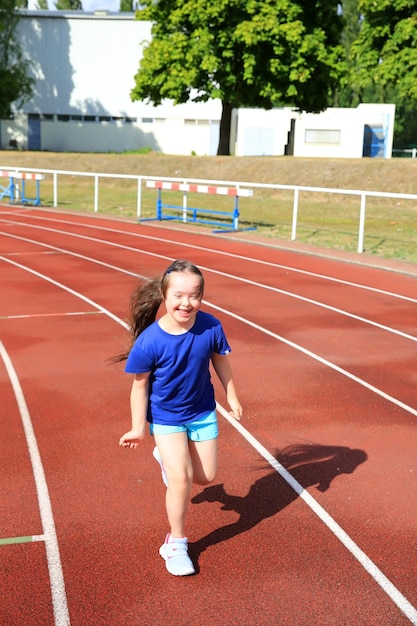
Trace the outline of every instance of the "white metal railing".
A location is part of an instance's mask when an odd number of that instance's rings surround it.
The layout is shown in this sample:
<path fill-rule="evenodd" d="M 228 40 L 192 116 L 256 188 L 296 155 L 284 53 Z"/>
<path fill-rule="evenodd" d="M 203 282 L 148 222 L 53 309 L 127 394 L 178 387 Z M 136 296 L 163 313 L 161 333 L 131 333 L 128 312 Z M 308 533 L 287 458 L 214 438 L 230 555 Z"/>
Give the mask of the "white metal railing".
<path fill-rule="evenodd" d="M 293 204 L 292 219 L 291 240 L 296 241 L 299 207 L 299 192 L 306 192 L 358 196 L 360 201 L 358 225 L 358 241 L 357 252 L 362 253 L 364 249 L 366 206 L 366 198 L 391 198 L 409 200 L 417 200 L 417 194 L 407 194 L 346 189 L 314 187 L 306 186 L 257 183 L 245 181 L 236 181 L 153 176 L 101 173 L 92 173 L 60 170 L 38 169 L 4 165 L 0 165 L 0 170 L 10 170 L 22 172 L 36 172 L 40 174 L 51 174 L 53 178 L 53 206 L 58 208 L 58 175 L 77 176 L 94 178 L 94 211 L 99 212 L 99 179 L 104 178 L 113 178 L 137 180 L 137 219 L 141 220 L 142 202 L 142 183 L 147 180 L 179 182 L 185 184 L 231 185 L 238 188 L 241 186 L 262 189 L 293 191 Z"/>
<path fill-rule="evenodd" d="M 392 153 L 402 154 L 406 153 L 406 154 L 410 153 L 410 154 L 413 159 L 417 157 L 417 148 L 414 148 L 410 149 L 394 149 L 393 148 Z"/>

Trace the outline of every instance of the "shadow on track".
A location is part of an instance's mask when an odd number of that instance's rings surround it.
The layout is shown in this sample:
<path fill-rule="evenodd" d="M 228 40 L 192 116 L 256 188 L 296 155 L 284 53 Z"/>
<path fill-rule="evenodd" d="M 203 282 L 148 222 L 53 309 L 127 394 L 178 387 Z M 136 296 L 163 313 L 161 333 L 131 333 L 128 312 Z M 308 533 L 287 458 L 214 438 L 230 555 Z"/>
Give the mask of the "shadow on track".
<path fill-rule="evenodd" d="M 236 496 L 226 493 L 223 484 L 211 485 L 191 499 L 194 504 L 205 502 L 218 502 L 222 504 L 222 510 L 232 510 L 240 515 L 238 521 L 218 528 L 196 542 L 190 543 L 189 550 L 190 555 L 196 564 L 199 555 L 209 547 L 232 538 L 253 528 L 263 520 L 273 516 L 297 499 L 298 495 L 277 472 L 273 471 L 254 482 L 246 496 Z M 330 446 L 311 444 L 295 444 L 275 452 L 275 457 L 280 464 L 287 469 L 298 482 L 305 488 L 316 486 L 319 491 L 324 492 L 329 489 L 333 480 L 339 475 L 353 473 L 358 466 L 367 460 L 367 454 L 361 450 L 338 446 Z"/>

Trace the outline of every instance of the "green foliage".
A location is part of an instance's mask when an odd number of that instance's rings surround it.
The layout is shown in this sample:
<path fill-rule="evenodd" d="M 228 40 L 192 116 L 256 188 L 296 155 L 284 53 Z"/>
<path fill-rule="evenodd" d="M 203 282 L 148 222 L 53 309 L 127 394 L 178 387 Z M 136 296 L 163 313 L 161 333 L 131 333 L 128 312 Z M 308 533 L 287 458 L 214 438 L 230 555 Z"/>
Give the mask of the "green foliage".
<path fill-rule="evenodd" d="M 133 12 L 137 10 L 138 6 L 138 1 L 136 0 L 120 0 L 120 6 L 119 11 L 122 12 Z"/>
<path fill-rule="evenodd" d="M 352 44 L 359 35 L 361 23 L 361 17 L 358 6 L 358 0 L 342 0 L 340 9 L 343 17 L 343 29 L 341 37 L 341 42 L 343 46 L 345 59 L 348 69 L 349 79 L 342 82 L 332 95 L 329 105 L 339 107 L 356 107 L 362 99 L 355 79 L 356 71 L 356 65 L 351 53 Z"/>
<path fill-rule="evenodd" d="M 28 76 L 29 62 L 23 58 L 19 41 L 17 40 L 16 29 L 18 24 L 19 16 L 15 9 L 15 0 L 2 0 L 0 8 L 0 118 L 4 119 L 10 116 L 11 112 L 11 104 L 16 103 L 17 109 L 24 102 L 30 98 L 33 92 L 34 81 Z"/>
<path fill-rule="evenodd" d="M 417 103 L 417 1 L 413 0 L 359 0 L 359 8 L 364 17 L 363 25 L 359 37 L 352 47 L 353 53 L 356 58 L 359 69 L 357 79 L 360 86 L 379 85 L 384 88 L 394 86 L 397 99 L 408 99 Z"/>
<path fill-rule="evenodd" d="M 28 7 L 28 0 L 15 0 L 15 4 L 14 2 L 16 8 L 25 9 L 29 8 Z"/>
<path fill-rule="evenodd" d="M 48 4 L 48 0 L 38 0 L 37 3 L 36 8 L 40 10 L 47 10 L 49 9 Z"/>
<path fill-rule="evenodd" d="M 83 9 L 81 0 L 56 0 L 55 5 L 56 9 L 61 10 L 78 10 L 82 11 Z"/>
<path fill-rule="evenodd" d="M 333 0 L 300 1 L 282 0 L 144 0 L 138 12 L 138 18 L 153 21 L 152 40 L 146 47 L 131 95 L 133 100 L 146 100 L 158 105 L 165 97 L 177 104 L 192 101 L 206 101 L 212 98 L 222 100 L 223 114 L 221 124 L 219 154 L 228 154 L 225 136 L 230 131 L 230 116 L 233 108 L 242 107 L 272 108 L 277 102 L 310 112 L 318 112 L 326 108 L 330 92 L 337 86 L 345 68 L 340 40 L 342 20 L 337 11 L 338 3 Z"/>

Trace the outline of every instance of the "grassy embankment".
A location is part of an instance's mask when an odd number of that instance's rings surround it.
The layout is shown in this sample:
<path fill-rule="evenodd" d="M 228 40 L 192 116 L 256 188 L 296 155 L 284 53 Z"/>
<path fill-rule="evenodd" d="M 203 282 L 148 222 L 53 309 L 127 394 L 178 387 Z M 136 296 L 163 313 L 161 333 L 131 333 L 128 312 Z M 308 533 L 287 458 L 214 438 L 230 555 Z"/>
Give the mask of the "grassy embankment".
<path fill-rule="evenodd" d="M 81 154 L 2 151 L 0 159 L 0 167 L 7 166 L 82 172 L 91 172 L 184 178 L 191 178 L 252 183 L 280 184 L 395 193 L 417 194 L 417 159 L 316 159 L 281 157 L 222 157 L 168 156 L 157 154 Z M 353 251 L 357 250 L 360 200 L 356 195 L 300 192 L 297 241 L 336 249 Z M 367 198 L 367 205 L 364 246 L 366 254 L 417 262 L 417 200 Z M 240 198 L 240 225 L 257 225 L 257 234 L 289 242 L 291 233 L 293 190 L 268 190 L 255 188 L 253 198 Z M 135 218 L 136 213 L 137 182 L 133 180 L 116 178 L 100 179 L 99 190 L 99 213 Z M 58 199 L 60 208 L 81 211 L 92 211 L 94 206 L 94 178 L 88 177 L 58 175 Z M 229 211 L 233 210 L 233 198 L 189 193 L 188 205 Z M 156 192 L 142 186 L 142 216 L 154 216 Z M 41 185 L 41 198 L 43 206 L 53 206 L 52 175 L 48 175 Z M 164 192 L 163 201 L 181 205 L 183 196 L 179 193 Z M 27 183 L 27 195 L 31 195 L 31 183 Z"/>

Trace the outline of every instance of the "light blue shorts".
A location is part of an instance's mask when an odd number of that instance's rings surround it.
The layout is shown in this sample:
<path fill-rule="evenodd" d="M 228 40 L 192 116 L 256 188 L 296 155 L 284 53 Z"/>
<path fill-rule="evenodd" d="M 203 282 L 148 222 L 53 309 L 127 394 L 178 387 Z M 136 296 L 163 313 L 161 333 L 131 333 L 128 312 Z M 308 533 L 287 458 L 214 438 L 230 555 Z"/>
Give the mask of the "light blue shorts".
<path fill-rule="evenodd" d="M 150 424 L 150 431 L 151 435 L 155 434 L 160 435 L 170 434 L 180 432 L 186 432 L 188 438 L 192 441 L 205 441 L 218 438 L 218 425 L 216 411 L 211 412 L 196 420 L 179 425 L 172 425 Z"/>

